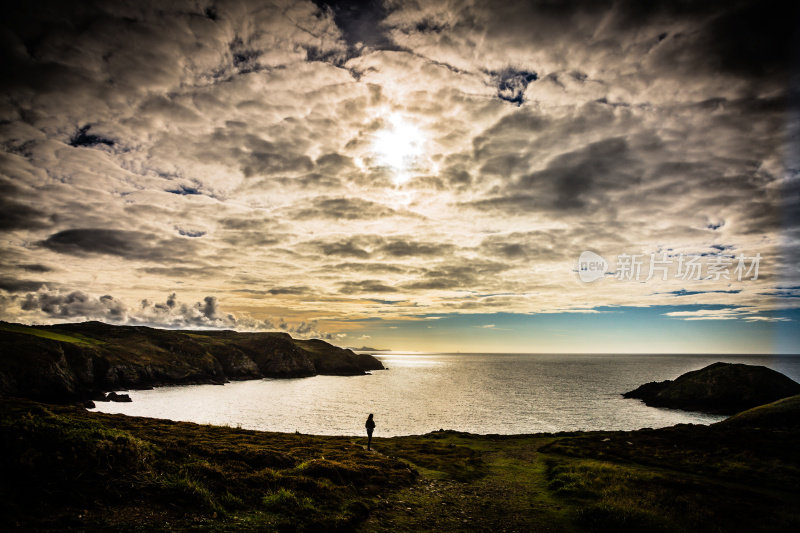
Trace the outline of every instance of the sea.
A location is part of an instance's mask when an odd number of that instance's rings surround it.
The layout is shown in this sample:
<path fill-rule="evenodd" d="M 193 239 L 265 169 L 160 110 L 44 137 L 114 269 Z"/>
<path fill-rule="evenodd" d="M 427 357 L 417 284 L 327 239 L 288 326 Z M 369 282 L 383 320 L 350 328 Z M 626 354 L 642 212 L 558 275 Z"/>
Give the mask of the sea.
<path fill-rule="evenodd" d="M 720 361 L 768 366 L 800 382 L 800 356 L 786 355 L 586 354 L 501 354 L 397 353 L 375 355 L 387 369 L 360 376 L 321 376 L 293 379 L 265 379 L 231 382 L 224 385 L 188 385 L 126 391 L 134 401 L 130 403 L 97 403 L 97 411 L 270 431 L 325 435 L 362 435 L 367 414 L 373 413 L 377 425 L 374 436 L 416 435 L 446 429 L 482 434 L 513 434 L 589 430 L 627 430 L 664 427 L 682 423 L 707 424 L 722 420 L 724 416 L 650 407 L 635 399 L 625 399 L 620 395 L 644 383 L 675 378 L 684 373 Z"/>

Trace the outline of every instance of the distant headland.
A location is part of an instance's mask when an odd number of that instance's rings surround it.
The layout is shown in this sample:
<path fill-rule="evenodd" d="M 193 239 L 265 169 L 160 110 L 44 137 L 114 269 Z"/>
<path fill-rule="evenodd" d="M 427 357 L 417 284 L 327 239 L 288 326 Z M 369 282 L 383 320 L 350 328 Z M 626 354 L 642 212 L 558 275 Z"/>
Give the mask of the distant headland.
<path fill-rule="evenodd" d="M 119 326 L 96 322 L 35 326 L 0 322 L 0 394 L 53 402 L 91 401 L 108 399 L 103 392 L 130 388 L 139 389 L 162 385 L 212 383 L 268 377 L 275 378 L 291 378 L 318 375 L 360 375 L 372 370 L 384 369 L 382 363 L 369 354 L 356 354 L 352 350 L 337 347 L 318 339 L 305 340 L 293 339 L 288 333 L 268 332 L 238 332 L 227 330 L 168 330 L 139 326 Z"/>

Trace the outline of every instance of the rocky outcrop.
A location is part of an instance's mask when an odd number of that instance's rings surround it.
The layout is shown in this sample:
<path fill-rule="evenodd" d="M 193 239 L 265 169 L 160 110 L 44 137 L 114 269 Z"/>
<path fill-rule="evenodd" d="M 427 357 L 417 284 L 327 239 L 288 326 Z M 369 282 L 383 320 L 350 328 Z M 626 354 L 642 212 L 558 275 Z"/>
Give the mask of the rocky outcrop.
<path fill-rule="evenodd" d="M 311 361 L 318 373 L 327 374 L 350 375 L 358 371 L 383 369 L 382 363 L 372 356 L 364 354 L 356 354 L 349 349 L 344 349 L 337 347 L 333 347 L 319 339 L 296 341 L 301 348 L 310 354 Z"/>
<path fill-rule="evenodd" d="M 126 402 L 132 402 L 132 400 L 128 394 L 119 394 L 112 391 L 107 394 L 102 401 L 117 402 L 125 403 Z"/>
<path fill-rule="evenodd" d="M 647 383 L 632 391 L 624 393 L 623 397 L 640 399 L 649 406 L 674 408 L 686 410 L 725 414 L 732 414 L 794 395 L 800 394 L 800 385 L 783 374 L 763 366 L 717 362 L 702 369 L 686 373 L 674 380 Z"/>
<path fill-rule="evenodd" d="M 384 367 L 376 358 L 333 346 L 321 340 L 297 340 L 285 333 L 240 333 L 232 331 L 187 331 L 165 330 L 144 327 L 116 326 L 95 322 L 33 327 L 0 322 L 0 394 L 52 402 L 105 400 L 104 391 L 144 388 L 169 384 L 222 383 L 226 381 L 267 377 L 282 378 L 311 376 L 317 374 L 356 375 Z"/>

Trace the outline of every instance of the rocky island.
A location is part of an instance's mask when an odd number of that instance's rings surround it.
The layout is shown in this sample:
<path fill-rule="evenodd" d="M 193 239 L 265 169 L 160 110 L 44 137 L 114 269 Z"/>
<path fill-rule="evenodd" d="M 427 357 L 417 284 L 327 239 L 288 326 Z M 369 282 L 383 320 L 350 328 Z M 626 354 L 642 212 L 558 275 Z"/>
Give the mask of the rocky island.
<path fill-rule="evenodd" d="M 723 414 L 731 414 L 791 396 L 800 394 L 800 384 L 778 372 L 763 366 L 717 362 L 699 370 L 688 372 L 673 380 L 647 383 L 629 392 L 623 393 L 623 397 L 640 399 L 648 406 L 663 407 Z"/>
<path fill-rule="evenodd" d="M 93 399 L 110 399 L 103 392 L 131 388 L 148 388 L 159 385 L 213 383 L 266 377 L 281 378 L 304 377 L 320 374 L 333 375 L 357 375 L 384 368 L 379 360 L 367 354 L 357 354 L 350 350 L 337 347 L 319 339 L 305 340 L 293 339 L 289 334 L 268 332 L 243 333 L 226 330 L 166 330 L 140 326 L 118 326 L 97 322 L 62 324 L 51 326 L 30 326 L 0 322 L 0 394 L 51 402 L 87 401 Z"/>

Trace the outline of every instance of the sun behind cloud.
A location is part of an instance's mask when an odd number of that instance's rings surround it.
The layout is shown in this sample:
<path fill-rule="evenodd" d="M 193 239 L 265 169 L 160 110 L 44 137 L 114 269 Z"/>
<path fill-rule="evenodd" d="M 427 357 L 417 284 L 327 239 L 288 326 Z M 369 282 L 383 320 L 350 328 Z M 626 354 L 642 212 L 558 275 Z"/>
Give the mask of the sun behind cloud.
<path fill-rule="evenodd" d="M 69 3 L 18 2 L 3 17 L 5 76 L 0 107 L 0 319 L 44 323 L 92 319 L 172 327 L 275 328 L 299 335 L 370 334 L 376 346 L 413 349 L 463 349 L 536 351 L 684 350 L 695 331 L 711 345 L 724 335 L 733 351 L 755 338 L 752 350 L 770 351 L 773 330 L 787 351 L 797 351 L 800 284 L 797 195 L 791 89 L 794 10 L 765 8 L 762 2 L 694 2 L 675 9 L 660 3 L 576 1 L 554 10 L 541 2 L 403 1 L 364 3 L 365 9 L 340 9 L 332 2 L 236 0 L 205 9 L 195 0 L 99 2 L 77 10 Z M 588 249 L 608 259 L 639 254 L 645 279 L 650 254 L 699 257 L 720 262 L 761 254 L 758 280 L 661 278 L 640 282 L 607 277 L 585 285 L 575 275 L 576 260 Z M 659 328 L 641 328 L 643 315 Z M 587 332 L 596 323 L 597 343 Z"/>
<path fill-rule="evenodd" d="M 418 164 L 424 154 L 425 137 L 422 131 L 417 125 L 398 113 L 392 113 L 385 118 L 386 126 L 375 134 L 371 148 L 375 155 L 378 165 L 387 167 L 392 171 L 394 183 L 399 186 L 405 183 L 411 178 L 411 172 Z"/>

